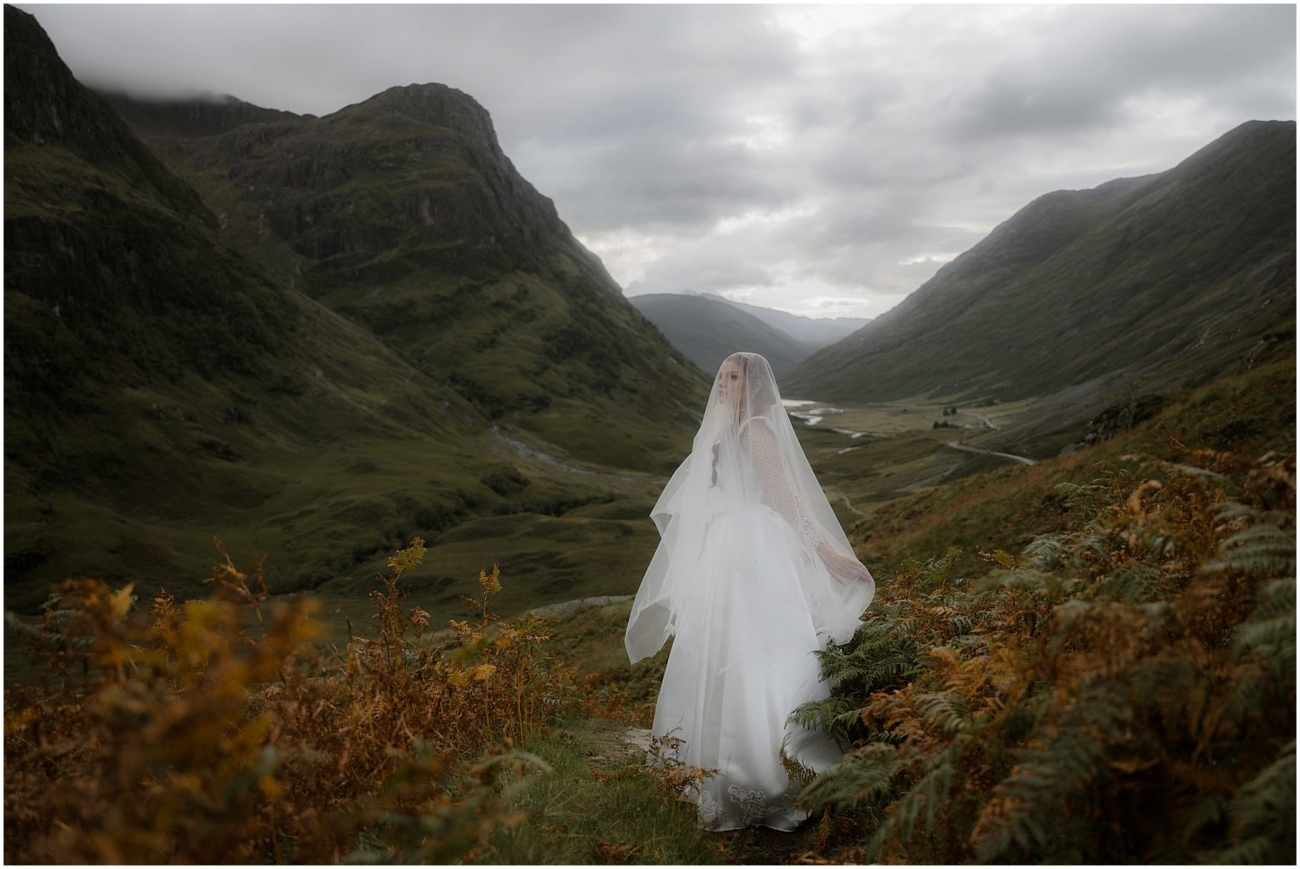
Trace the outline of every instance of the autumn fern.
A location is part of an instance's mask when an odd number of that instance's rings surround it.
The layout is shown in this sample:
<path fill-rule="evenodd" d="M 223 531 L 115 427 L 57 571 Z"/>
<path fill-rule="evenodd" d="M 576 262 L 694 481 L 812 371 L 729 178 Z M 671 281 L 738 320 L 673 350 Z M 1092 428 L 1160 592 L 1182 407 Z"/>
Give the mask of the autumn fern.
<path fill-rule="evenodd" d="M 1238 790 L 1231 802 L 1229 811 L 1232 819 L 1233 846 L 1207 856 L 1215 862 L 1230 864 L 1271 864 L 1294 865 L 1296 861 L 1296 799 L 1295 741 L 1284 747 L 1275 761 L 1250 782 Z"/>

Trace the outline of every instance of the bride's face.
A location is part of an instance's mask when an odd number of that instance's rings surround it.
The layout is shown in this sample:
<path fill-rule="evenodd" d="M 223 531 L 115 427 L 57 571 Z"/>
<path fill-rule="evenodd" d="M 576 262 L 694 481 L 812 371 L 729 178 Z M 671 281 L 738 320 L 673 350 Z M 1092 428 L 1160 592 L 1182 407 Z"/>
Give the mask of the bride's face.
<path fill-rule="evenodd" d="M 743 399 L 745 392 L 745 383 L 744 374 L 739 363 L 732 360 L 726 360 L 719 371 L 715 385 L 718 399 L 721 403 L 737 404 Z"/>

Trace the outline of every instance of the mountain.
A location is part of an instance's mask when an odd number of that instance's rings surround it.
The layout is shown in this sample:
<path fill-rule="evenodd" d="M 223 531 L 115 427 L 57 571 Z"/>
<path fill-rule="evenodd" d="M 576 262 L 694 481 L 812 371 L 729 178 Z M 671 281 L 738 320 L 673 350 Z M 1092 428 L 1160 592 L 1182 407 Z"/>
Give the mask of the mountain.
<path fill-rule="evenodd" d="M 211 560 L 213 529 L 259 528 L 234 538 L 286 556 L 276 560 L 287 584 L 307 582 L 313 573 L 349 566 L 375 544 L 330 523 L 320 537 L 305 528 L 320 518 L 279 519 L 278 544 L 264 523 L 314 500 L 326 515 L 359 494 L 346 485 L 332 492 L 322 479 L 340 443 L 437 442 L 434 452 L 468 451 L 487 434 L 488 422 L 455 392 L 413 371 L 375 338 L 298 293 L 287 293 L 220 240 L 216 219 L 190 187 L 172 175 L 128 129 L 106 103 L 75 80 L 32 15 L 5 6 L 5 577 L 7 606 L 28 606 L 43 599 L 47 582 L 78 573 L 166 578 L 171 588 Z M 380 523 L 453 506 L 455 486 L 433 484 L 401 504 L 373 491 Z M 478 476 L 465 468 L 452 476 L 463 485 Z"/>
<path fill-rule="evenodd" d="M 456 391 L 492 421 L 529 432 L 580 459 L 663 474 L 679 456 L 666 458 L 692 429 L 708 381 L 629 304 L 596 257 L 577 242 L 548 199 L 522 178 L 499 146 L 489 113 L 466 94 L 441 84 L 399 86 L 321 118 L 275 113 L 225 98 L 218 103 L 143 100 L 112 93 L 110 101 L 171 169 L 196 189 L 218 218 L 221 236 L 285 286 L 299 289 L 377 336 L 417 370 Z"/>
<path fill-rule="evenodd" d="M 727 355 L 741 350 L 759 353 L 767 358 L 775 373 L 779 375 L 791 370 L 816 348 L 798 341 L 754 315 L 722 298 L 710 295 L 664 294 L 645 294 L 630 298 L 631 303 L 664 334 L 673 345 L 704 371 L 716 372 Z"/>
<path fill-rule="evenodd" d="M 1294 331 L 1295 283 L 1295 122 L 1249 122 L 1236 128 L 1165 173 L 1110 182 L 1091 190 L 1053 192 L 1035 200 L 939 272 L 898 306 L 845 339 L 809 357 L 782 384 L 789 390 L 830 401 L 877 401 L 924 394 L 949 399 L 1017 399 L 1109 378 L 1139 378 L 1147 390 L 1203 380 L 1235 364 L 1273 330 Z"/>
<path fill-rule="evenodd" d="M 771 326 L 778 329 L 797 341 L 818 349 L 841 340 L 867 324 L 870 319 L 844 317 L 815 319 L 734 301 L 712 294 L 702 294 L 710 298 L 716 299 L 754 316 Z"/>
<path fill-rule="evenodd" d="M 491 402 L 456 380 L 431 363 L 411 364 L 412 347 L 381 339 L 365 322 L 392 293 L 394 285 L 372 280 L 349 292 L 348 269 L 374 276 L 376 265 L 357 261 L 374 239 L 415 235 L 405 223 L 357 222 L 358 239 L 311 184 L 350 159 L 403 195 L 369 146 L 335 143 L 337 154 L 316 164 L 284 159 L 277 165 L 302 184 L 297 212 L 271 211 L 275 222 L 303 223 L 288 239 L 330 255 L 314 260 L 258 223 L 259 206 L 240 199 L 250 176 L 275 203 L 289 195 L 266 190 L 275 160 L 240 166 L 227 203 L 214 210 L 137 138 L 109 103 L 77 82 L 34 17 L 5 6 L 4 402 L 5 607 L 29 612 L 45 598 L 51 582 L 82 574 L 138 584 L 138 593 L 202 594 L 218 535 L 239 564 L 264 553 L 270 589 L 323 588 L 339 605 L 362 599 L 385 556 L 417 534 L 430 541 L 432 575 L 421 604 L 444 616 L 494 558 L 517 581 L 510 592 L 543 604 L 622 584 L 654 533 L 643 505 L 601 504 L 651 478 L 577 466 L 504 413 L 491 421 Z M 410 293 L 409 322 L 419 324 L 432 307 L 444 319 L 427 327 L 450 345 L 469 339 L 475 361 L 492 364 L 483 332 L 459 337 L 455 328 L 497 321 L 500 379 L 485 380 L 484 394 L 524 369 L 539 406 L 555 391 L 559 412 L 572 412 L 570 444 L 603 437 L 631 463 L 663 470 L 688 443 L 707 381 L 604 282 L 590 256 L 568 244 L 540 201 L 534 214 L 511 215 L 512 203 L 473 179 L 427 204 L 448 226 L 464 226 L 472 244 L 441 235 L 434 249 L 480 278 L 429 277 L 452 287 L 446 295 Z M 312 122 L 226 102 L 207 109 L 167 107 L 151 116 L 153 126 L 203 132 L 197 141 L 258 149 L 259 135 Z M 517 241 L 518 269 L 498 274 L 487 265 L 502 245 L 472 232 L 552 233 L 542 267 L 532 268 Z M 326 297 L 353 301 L 351 318 L 321 302 Z M 280 255 L 304 275 L 267 272 Z M 592 335 L 613 347 L 605 359 L 592 359 Z M 456 203 L 486 196 L 457 219 Z M 525 352 L 545 340 L 553 359 Z M 560 515 L 595 500 L 584 516 Z M 460 166 L 443 151 L 424 156 Z M 348 207 L 379 207 L 356 196 Z M 411 262 L 395 249 L 389 263 Z"/>

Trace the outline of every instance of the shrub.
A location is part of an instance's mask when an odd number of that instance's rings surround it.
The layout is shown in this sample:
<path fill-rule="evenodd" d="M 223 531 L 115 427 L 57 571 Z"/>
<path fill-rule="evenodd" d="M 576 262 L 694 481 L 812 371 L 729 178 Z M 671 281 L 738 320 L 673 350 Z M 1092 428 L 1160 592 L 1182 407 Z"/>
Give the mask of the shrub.
<path fill-rule="evenodd" d="M 493 827 L 520 820 L 505 810 L 514 789 L 545 764 L 512 748 L 515 740 L 546 728 L 551 714 L 578 700 L 573 674 L 540 650 L 547 624 L 533 617 L 499 624 L 487 606 L 500 587 L 497 570 L 480 575 L 479 624 L 458 623 L 437 643 L 425 637 L 429 614 L 403 606 L 401 581 L 423 558 L 422 540 L 393 556 L 376 592 L 376 637 L 354 640 L 331 661 L 312 649 L 317 603 L 305 595 L 269 603 L 261 571 L 251 578 L 226 559 L 213 570 L 214 595 L 182 604 L 161 592 L 147 613 L 137 611 L 132 586 L 113 591 L 96 579 L 63 582 L 46 605 L 43 624 L 25 630 L 43 649 L 59 682 L 53 689 L 8 691 L 5 719 L 5 859 L 16 862 L 210 862 L 216 854 L 231 862 L 450 861 L 470 858 Z"/>
<path fill-rule="evenodd" d="M 823 671 L 834 687 L 831 699 L 803 707 L 796 717 L 851 736 L 855 747 L 838 765 L 815 780 L 802 794 L 810 809 L 833 808 L 847 825 L 866 833 L 865 858 L 916 862 L 1294 862 L 1295 604 L 1295 456 L 1263 455 L 1241 486 L 1222 475 L 1246 460 L 1230 454 L 1187 450 L 1188 465 L 1133 458 L 1088 486 L 1069 486 L 1060 493 L 1076 517 L 1068 532 L 1036 538 L 1021 554 L 980 553 L 998 568 L 979 586 L 950 573 L 955 554 L 923 564 L 910 563 L 882 588 L 877 603 L 849 645 L 823 653 Z"/>

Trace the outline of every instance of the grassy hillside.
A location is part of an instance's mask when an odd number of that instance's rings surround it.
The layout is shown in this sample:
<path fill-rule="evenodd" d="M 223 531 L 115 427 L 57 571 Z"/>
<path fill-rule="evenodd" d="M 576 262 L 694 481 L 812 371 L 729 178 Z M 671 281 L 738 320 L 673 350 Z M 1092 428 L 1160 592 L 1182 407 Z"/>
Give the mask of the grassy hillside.
<path fill-rule="evenodd" d="M 1292 355 L 1175 396 L 1160 415 L 1089 451 L 948 486 L 882 510 L 855 530 L 860 551 L 875 552 L 880 593 L 852 642 L 823 656 L 823 673 L 835 686 L 830 700 L 801 710 L 800 718 L 849 735 L 855 748 L 804 795 L 810 807 L 833 812 L 832 860 L 931 862 L 1173 862 L 1294 863 L 1295 608 L 1295 361 Z"/>
<path fill-rule="evenodd" d="M 864 402 L 919 395 L 1006 400 L 1050 394 L 1070 386 L 1109 377 L 1141 378 L 1143 389 L 1158 390 L 1204 381 L 1246 353 L 1271 328 L 1295 321 L 1295 123 L 1251 122 L 1238 127 L 1164 174 L 1112 182 L 1090 191 L 1060 191 L 1036 200 L 933 277 L 900 305 L 840 343 L 814 354 L 786 379 L 788 390 L 819 399 Z"/>
<path fill-rule="evenodd" d="M 954 546 L 964 551 L 958 569 L 978 574 L 990 569 L 974 553 L 1001 548 L 1015 553 L 1036 536 L 1060 530 L 1068 515 L 1056 485 L 1062 483 L 1086 486 L 1102 476 L 1124 456 L 1139 455 L 1176 463 L 1187 461 L 1187 450 L 1206 449 L 1256 455 L 1295 450 L 1295 360 L 1291 353 L 1253 369 L 1221 378 L 1201 388 L 1172 392 L 1163 411 L 1121 436 L 1080 452 L 1028 466 L 1007 462 L 995 469 L 903 497 L 881 507 L 852 530 L 851 536 L 869 568 L 885 570 L 918 553 L 939 554 Z M 1250 467 L 1235 467 L 1232 475 L 1243 478 Z"/>
<path fill-rule="evenodd" d="M 219 569 L 214 597 L 184 611 L 163 602 L 147 614 L 92 583 L 70 584 L 52 625 L 58 636 L 99 638 L 53 654 L 82 693 L 10 687 L 6 764 L 21 799 L 6 807 L 7 859 L 175 860 L 221 849 L 247 860 L 457 860 L 469 862 L 962 862 L 1063 860 L 1293 862 L 1294 726 L 1294 352 L 1169 397 L 1161 414 L 1086 452 L 947 484 L 876 511 L 852 535 L 876 574 L 881 591 L 857 637 L 823 661 L 835 694 L 804 717 L 849 733 L 855 748 L 806 792 L 819 820 L 789 835 L 753 830 L 704 835 L 675 790 L 699 772 L 648 757 L 629 739 L 651 714 L 665 653 L 629 668 L 621 645 L 628 603 L 586 609 L 551 623 L 480 624 L 476 617 L 448 632 L 421 606 L 438 579 L 437 549 L 392 558 L 401 580 L 352 616 L 358 639 L 319 657 L 307 648 L 320 604 L 305 596 L 274 603 L 259 637 L 247 596 L 227 593 L 251 579 Z M 595 538 L 647 507 L 614 502 L 571 509 Z M 559 524 L 505 516 L 484 541 L 566 534 Z M 487 610 L 505 598 L 514 576 L 468 583 Z M 69 748 L 52 765 L 35 734 L 57 734 Z M 474 538 L 474 522 L 447 532 L 441 546 Z M 113 802 L 147 776 L 144 801 Z M 826 478 L 825 450 L 809 449 L 820 477 Z M 87 835 L 59 835 L 61 822 Z M 895 439 L 882 429 L 872 446 Z"/>

